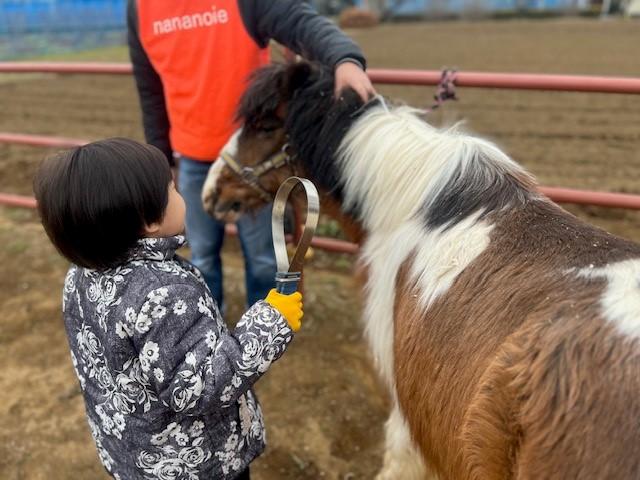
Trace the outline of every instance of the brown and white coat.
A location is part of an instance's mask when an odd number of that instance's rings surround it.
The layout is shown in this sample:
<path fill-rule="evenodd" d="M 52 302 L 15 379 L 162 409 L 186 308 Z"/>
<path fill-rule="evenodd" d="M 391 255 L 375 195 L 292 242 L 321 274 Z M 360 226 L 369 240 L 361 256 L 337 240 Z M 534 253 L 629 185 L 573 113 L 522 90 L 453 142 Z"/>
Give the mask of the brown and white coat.
<path fill-rule="evenodd" d="M 283 115 L 282 127 L 297 158 L 295 165 L 324 191 L 326 200 L 341 204 L 342 214 L 363 239 L 360 260 L 366 272 L 364 322 L 366 335 L 381 375 L 389 387 L 393 407 L 387 426 L 385 462 L 378 478 L 410 480 L 428 477 L 454 480 L 479 479 L 628 479 L 640 477 L 640 246 L 584 223 L 537 193 L 532 177 L 492 143 L 452 129 L 438 130 L 421 120 L 419 111 L 376 99 L 364 106 L 348 91 L 337 103 L 330 99 L 332 85 L 321 71 L 306 65 L 274 67 L 258 76 L 242 103 L 245 127 L 226 148 L 245 164 L 260 162 L 259 143 L 265 155 L 282 145 L 277 132 L 258 135 L 261 124 Z M 234 184 L 221 165 L 215 166 L 205 199 L 218 201 L 218 205 L 254 201 L 255 194 Z M 274 91 L 264 100 L 271 78 L 284 89 L 279 101 Z M 264 178 L 270 189 L 281 178 Z"/>

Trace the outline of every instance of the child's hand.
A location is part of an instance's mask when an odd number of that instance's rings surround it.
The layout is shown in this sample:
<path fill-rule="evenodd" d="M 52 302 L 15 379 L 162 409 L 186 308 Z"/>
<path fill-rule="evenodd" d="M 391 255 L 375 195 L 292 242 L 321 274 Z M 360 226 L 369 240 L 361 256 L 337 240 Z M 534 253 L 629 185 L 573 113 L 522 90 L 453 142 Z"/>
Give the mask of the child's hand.
<path fill-rule="evenodd" d="M 301 319 L 303 315 L 302 295 L 298 292 L 288 295 L 280 294 L 274 289 L 272 289 L 264 300 L 280 312 L 287 322 L 292 330 L 297 333 L 301 326 Z"/>

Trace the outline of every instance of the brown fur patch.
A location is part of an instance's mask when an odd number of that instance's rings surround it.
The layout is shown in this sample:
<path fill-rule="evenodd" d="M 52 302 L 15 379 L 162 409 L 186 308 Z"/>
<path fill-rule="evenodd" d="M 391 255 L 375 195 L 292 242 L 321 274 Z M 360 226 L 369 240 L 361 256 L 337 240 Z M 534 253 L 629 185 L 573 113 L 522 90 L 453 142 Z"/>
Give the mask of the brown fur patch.
<path fill-rule="evenodd" d="M 339 223 L 348 240 L 355 243 L 360 244 L 364 241 L 365 233 L 361 225 L 350 217 L 346 215 L 342 212 L 340 204 L 331 197 L 323 192 L 321 192 L 321 201 L 322 213 L 332 218 L 336 219 Z"/>
<path fill-rule="evenodd" d="M 410 261 L 399 272 L 395 314 L 394 351 L 398 399 L 424 457 L 446 479 L 460 479 L 635 478 L 640 474 L 640 431 L 637 420 L 640 409 L 640 346 L 615 334 L 611 324 L 601 317 L 598 303 L 605 282 L 578 278 L 568 269 L 602 265 L 629 258 L 640 258 L 640 247 L 587 225 L 548 202 L 532 202 L 527 208 L 499 217 L 490 246 L 456 280 L 450 290 L 425 313 L 418 303 L 419 292 L 408 276 Z"/>

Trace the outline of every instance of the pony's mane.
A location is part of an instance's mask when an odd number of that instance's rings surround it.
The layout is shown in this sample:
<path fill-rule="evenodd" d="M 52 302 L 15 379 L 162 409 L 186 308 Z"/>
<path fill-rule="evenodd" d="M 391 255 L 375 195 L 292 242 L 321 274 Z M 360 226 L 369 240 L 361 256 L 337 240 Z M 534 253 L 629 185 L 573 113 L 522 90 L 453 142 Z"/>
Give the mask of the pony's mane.
<path fill-rule="evenodd" d="M 491 142 L 464 133 L 459 125 L 444 129 L 434 128 L 420 118 L 421 111 L 410 107 L 377 105 L 353 124 L 345 136 L 336 156 L 344 183 L 344 200 L 346 208 L 359 210 L 363 219 L 372 219 L 378 229 L 420 215 L 428 228 L 449 227 L 477 212 L 480 218 L 509 206 L 516 207 L 525 203 L 530 197 L 535 185 L 533 178 L 521 167 Z"/>
<path fill-rule="evenodd" d="M 345 136 L 355 122 L 378 103 L 377 99 L 365 103 L 353 89 L 344 90 L 339 99 L 334 97 L 334 77 L 332 72 L 323 67 L 316 66 L 302 87 L 297 89 L 288 104 L 285 126 L 289 136 L 289 141 L 295 151 L 299 162 L 310 177 L 324 190 L 330 193 L 341 203 L 343 195 L 342 188 L 344 183 L 336 163 L 336 154 Z"/>

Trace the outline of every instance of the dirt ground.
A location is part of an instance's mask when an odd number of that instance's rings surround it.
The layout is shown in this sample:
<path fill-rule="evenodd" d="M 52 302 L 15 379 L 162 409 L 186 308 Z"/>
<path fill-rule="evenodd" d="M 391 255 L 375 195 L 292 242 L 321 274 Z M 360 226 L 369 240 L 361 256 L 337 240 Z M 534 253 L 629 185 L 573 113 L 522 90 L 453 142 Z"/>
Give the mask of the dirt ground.
<path fill-rule="evenodd" d="M 252 466 L 256 480 L 297 479 L 371 479 L 381 462 L 382 425 L 387 409 L 386 394 L 377 382 L 361 333 L 356 288 L 346 262 L 322 256 L 307 272 L 304 328 L 287 354 L 257 386 L 268 424 L 269 450 Z M 71 365 L 60 317 L 60 290 L 66 266 L 50 246 L 32 212 L 0 207 L 0 479 L 105 479 L 84 418 L 83 404 Z M 432 117 L 439 124 L 465 120 L 468 129 L 496 141 L 537 176 L 541 184 L 608 191 L 640 193 L 640 96 L 497 91 L 460 89 L 460 101 L 449 103 Z M 498 21 L 395 24 L 349 32 L 363 46 L 371 67 L 438 69 L 445 66 L 478 71 L 506 71 L 640 76 L 640 26 L 637 22 L 555 19 L 535 21 Z M 27 77 L 0 76 L 0 130 L 94 139 L 117 135 L 142 139 L 136 98 L 131 77 L 31 75 Z M 33 170 L 46 152 L 41 149 L 0 145 L 0 191 L 29 194 Z M 640 241 L 640 214 L 631 211 L 570 207 L 571 211 L 614 233 Z M 225 253 L 225 286 L 230 303 L 229 320 L 239 317 L 243 302 L 242 266 L 234 239 L 229 241 Z M 431 104 L 432 88 L 384 87 L 381 92 L 419 107 Z M 107 60 L 126 60 L 125 50 L 111 50 Z"/>

